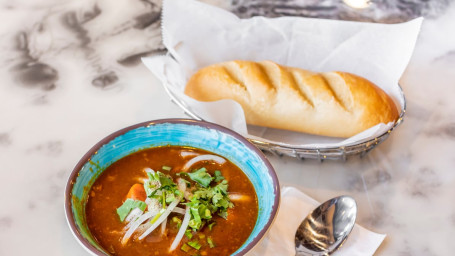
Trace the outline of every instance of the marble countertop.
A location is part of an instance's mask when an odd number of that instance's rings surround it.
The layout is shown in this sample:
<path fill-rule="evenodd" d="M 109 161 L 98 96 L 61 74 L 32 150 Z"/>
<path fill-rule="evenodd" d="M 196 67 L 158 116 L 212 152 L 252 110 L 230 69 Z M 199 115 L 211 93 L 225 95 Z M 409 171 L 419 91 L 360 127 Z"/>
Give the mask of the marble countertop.
<path fill-rule="evenodd" d="M 54 0 L 20 1 L 0 1 L 0 79 L 0 255 L 88 255 L 72 236 L 65 219 L 63 207 L 63 193 L 67 178 L 80 157 L 100 139 L 121 128 L 143 121 L 172 117 L 185 117 L 181 110 L 171 102 L 159 83 L 140 62 L 140 57 L 165 53 L 160 34 L 160 2 L 148 0 L 118 0 L 114 2 L 105 0 L 58 1 Z M 320 162 L 268 155 L 279 176 L 281 184 L 294 186 L 321 202 L 340 194 L 352 195 L 357 201 L 359 208 L 357 223 L 375 232 L 388 234 L 375 255 L 451 255 L 455 249 L 455 244 L 448 240 L 455 236 L 455 204 L 451 203 L 455 194 L 455 71 L 455 2 L 447 0 L 427 1 L 373 1 L 368 8 L 357 11 L 338 1 L 244 1 L 240 0 L 224 1 L 207 1 L 228 9 L 243 18 L 260 14 L 271 16 L 291 15 L 394 23 L 420 16 L 426 17 L 412 59 L 400 82 L 407 98 L 407 111 L 404 123 L 382 144 L 362 158 L 354 157 L 344 162 Z"/>

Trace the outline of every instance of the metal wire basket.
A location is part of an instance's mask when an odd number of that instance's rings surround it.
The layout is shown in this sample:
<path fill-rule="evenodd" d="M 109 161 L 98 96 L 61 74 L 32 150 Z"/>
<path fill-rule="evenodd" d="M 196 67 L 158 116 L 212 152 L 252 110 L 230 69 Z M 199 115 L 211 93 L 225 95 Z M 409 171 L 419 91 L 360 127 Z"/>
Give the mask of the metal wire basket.
<path fill-rule="evenodd" d="M 403 100 L 403 105 L 399 117 L 391 128 L 387 131 L 373 139 L 358 142 L 358 143 L 346 146 L 317 148 L 295 145 L 290 146 L 282 144 L 265 141 L 258 139 L 246 138 L 260 149 L 278 156 L 286 156 L 304 159 L 316 159 L 320 161 L 329 160 L 341 160 L 345 161 L 347 157 L 356 155 L 363 156 L 382 142 L 386 140 L 394 129 L 403 122 L 403 120 L 406 110 L 406 101 L 401 86 L 398 88 Z M 204 119 L 199 116 L 184 102 L 165 86 L 164 85 L 165 90 L 169 96 L 172 102 L 181 108 L 187 116 L 194 119 L 203 121 Z"/>

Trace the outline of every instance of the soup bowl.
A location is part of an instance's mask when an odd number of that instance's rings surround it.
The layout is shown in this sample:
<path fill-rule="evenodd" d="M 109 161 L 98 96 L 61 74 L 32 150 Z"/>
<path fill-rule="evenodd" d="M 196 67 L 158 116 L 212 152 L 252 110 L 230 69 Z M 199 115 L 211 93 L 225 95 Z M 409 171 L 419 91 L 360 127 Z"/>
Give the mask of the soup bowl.
<path fill-rule="evenodd" d="M 134 125 L 115 132 L 103 139 L 90 149 L 76 165 L 67 182 L 65 193 L 65 211 L 68 224 L 73 234 L 80 244 L 92 255 L 110 255 L 107 251 L 100 246 L 89 230 L 86 220 L 85 209 L 89 191 L 96 180 L 108 166 L 124 157 L 141 150 L 163 146 L 183 146 L 197 148 L 212 152 L 224 157 L 239 167 L 246 175 L 253 185 L 258 199 L 258 216 L 254 227 L 247 240 L 231 255 L 243 255 L 252 249 L 264 236 L 270 227 L 278 211 L 280 196 L 279 183 L 275 171 L 261 151 L 238 133 L 218 125 L 208 122 L 183 119 L 163 119 Z"/>

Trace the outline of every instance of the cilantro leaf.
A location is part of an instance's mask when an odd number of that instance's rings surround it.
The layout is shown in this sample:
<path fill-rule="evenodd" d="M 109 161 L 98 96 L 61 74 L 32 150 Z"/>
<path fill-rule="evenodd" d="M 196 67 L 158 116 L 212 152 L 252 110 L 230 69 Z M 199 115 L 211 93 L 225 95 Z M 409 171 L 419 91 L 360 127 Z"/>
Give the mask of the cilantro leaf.
<path fill-rule="evenodd" d="M 165 202 L 168 204 L 172 203 L 176 198 L 175 199 L 175 194 L 173 193 L 167 193 L 165 198 Z"/>
<path fill-rule="evenodd" d="M 175 185 L 175 184 L 172 180 L 172 179 L 159 172 L 156 172 L 160 174 L 161 174 L 159 178 L 159 180 L 161 184 L 162 187 L 171 186 Z"/>
<path fill-rule="evenodd" d="M 191 218 L 188 226 L 194 230 L 199 230 L 206 224 L 208 224 L 210 229 L 213 225 L 209 225 L 212 221 L 213 215 L 218 215 L 226 219 L 228 214 L 226 209 L 234 207 L 228 196 L 228 181 L 223 177 L 221 180 L 221 172 L 217 171 L 215 173 L 215 177 L 220 177 L 220 182 L 212 187 L 208 186 L 213 178 L 207 172 L 206 168 L 202 168 L 192 173 L 188 173 L 187 175 L 197 176 L 197 178 L 193 177 L 189 177 L 196 182 L 196 189 L 191 192 L 193 193 L 190 202 L 185 203 L 190 209 Z M 205 187 L 196 179 L 208 175 L 206 183 L 208 187 Z"/>
<path fill-rule="evenodd" d="M 213 188 L 214 190 L 215 191 L 220 193 L 224 195 L 227 195 L 228 194 L 227 190 L 228 188 L 228 184 L 227 180 L 223 180 L 222 182 L 217 185 Z"/>
<path fill-rule="evenodd" d="M 221 208 L 226 209 L 229 207 L 229 203 L 228 199 L 224 198 L 226 197 L 221 194 L 222 193 L 217 193 L 212 197 L 212 201 L 214 205 Z"/>
<path fill-rule="evenodd" d="M 225 211 L 221 211 L 223 212 L 219 212 L 218 215 L 223 218 L 226 219 L 227 219 L 227 212 Z"/>
<path fill-rule="evenodd" d="M 188 174 L 191 179 L 199 184 L 203 187 L 208 187 L 211 182 L 213 179 L 209 173 L 207 173 L 207 169 L 203 167 L 195 171 L 196 172 L 188 173 Z"/>
<path fill-rule="evenodd" d="M 159 177 L 159 173 L 155 173 L 147 172 L 148 177 L 149 179 L 144 182 L 144 188 L 148 197 L 152 197 L 161 186 L 160 180 Z"/>
<path fill-rule="evenodd" d="M 217 170 L 214 172 L 215 176 L 215 182 L 218 182 L 225 179 L 222 175 L 221 172 L 222 171 Z"/>
<path fill-rule="evenodd" d="M 162 173 L 158 171 L 154 173 L 147 173 L 149 179 L 145 181 L 144 186 L 147 196 L 150 198 L 154 197 L 158 191 L 162 191 L 165 195 L 165 202 L 169 204 L 174 201 L 177 197 L 181 197 L 184 195 L 177 189 L 177 185 L 173 181 L 171 177 Z"/>

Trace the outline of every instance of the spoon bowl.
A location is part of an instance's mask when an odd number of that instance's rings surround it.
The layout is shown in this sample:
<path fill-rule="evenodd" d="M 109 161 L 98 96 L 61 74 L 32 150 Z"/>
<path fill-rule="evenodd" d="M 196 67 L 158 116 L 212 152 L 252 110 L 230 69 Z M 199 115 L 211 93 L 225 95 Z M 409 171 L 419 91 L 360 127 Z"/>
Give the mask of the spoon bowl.
<path fill-rule="evenodd" d="M 331 199 L 325 202 L 311 212 L 302 222 L 298 228 L 295 235 L 295 239 L 296 255 L 301 256 L 311 255 L 315 256 L 322 255 L 329 255 L 338 249 L 346 239 L 354 226 L 357 213 L 357 206 L 355 201 L 352 197 L 346 196 L 340 196 Z"/>

